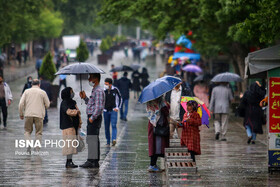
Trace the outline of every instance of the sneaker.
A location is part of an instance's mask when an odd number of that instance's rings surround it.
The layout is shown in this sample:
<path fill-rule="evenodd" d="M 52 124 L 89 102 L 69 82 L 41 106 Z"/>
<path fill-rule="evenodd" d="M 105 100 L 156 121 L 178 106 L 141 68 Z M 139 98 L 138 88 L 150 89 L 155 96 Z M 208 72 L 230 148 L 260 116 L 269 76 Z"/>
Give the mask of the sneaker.
<path fill-rule="evenodd" d="M 219 140 L 219 137 L 220 133 L 216 133 L 215 138 L 217 140 Z"/>
<path fill-rule="evenodd" d="M 115 146 L 116 144 L 116 140 L 113 140 L 112 142 L 112 146 Z"/>
<path fill-rule="evenodd" d="M 255 144 L 255 141 L 253 139 L 252 144 Z"/>
<path fill-rule="evenodd" d="M 222 138 L 221 141 L 227 141 L 227 139 L 226 138 Z"/>
<path fill-rule="evenodd" d="M 128 121 L 127 118 L 122 119 L 125 121 Z"/>
<path fill-rule="evenodd" d="M 147 170 L 149 171 L 147 172 L 161 172 L 161 170 L 156 166 L 149 166 Z"/>
<path fill-rule="evenodd" d="M 110 144 L 107 144 L 104 146 L 109 147 L 110 147 Z"/>
<path fill-rule="evenodd" d="M 250 144 L 252 139 L 252 136 L 250 136 L 247 141 L 248 144 Z"/>

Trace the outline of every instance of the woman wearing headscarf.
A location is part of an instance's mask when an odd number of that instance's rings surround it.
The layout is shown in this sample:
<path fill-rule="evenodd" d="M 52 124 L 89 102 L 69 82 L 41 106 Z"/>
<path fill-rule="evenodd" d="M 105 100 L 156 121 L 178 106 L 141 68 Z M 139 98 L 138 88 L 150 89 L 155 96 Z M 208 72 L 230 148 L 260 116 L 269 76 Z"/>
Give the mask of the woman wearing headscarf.
<path fill-rule="evenodd" d="M 167 103 L 163 100 L 163 96 L 154 100 L 148 102 L 147 105 L 146 109 L 148 114 L 149 123 L 148 124 L 148 141 L 149 149 L 150 165 L 148 169 L 149 172 L 160 172 L 162 171 L 156 164 L 158 157 L 164 157 L 164 152 L 165 148 L 169 147 L 169 116 L 169 109 Z M 161 125 L 163 127 L 168 129 L 168 134 L 165 136 L 160 136 L 155 134 L 155 129 L 157 125 Z"/>
<path fill-rule="evenodd" d="M 149 83 L 150 83 L 148 79 L 149 79 L 149 75 L 147 69 L 144 67 L 143 67 L 141 75 L 141 85 L 143 90 Z"/>
<path fill-rule="evenodd" d="M 250 143 L 255 144 L 256 136 L 256 134 L 263 134 L 263 132 L 262 125 L 265 124 L 265 118 L 264 113 L 262 109 L 259 105 L 260 101 L 264 99 L 266 93 L 265 88 L 261 86 L 261 84 L 257 81 L 250 85 L 249 90 L 247 90 L 244 94 L 243 98 L 241 100 L 242 106 L 246 107 L 245 108 L 244 126 L 246 129 L 248 139 L 247 143 L 250 144 Z"/>
<path fill-rule="evenodd" d="M 72 161 L 72 158 L 73 154 L 77 154 L 76 145 L 77 141 L 78 129 L 81 128 L 81 123 L 80 112 L 76 104 L 76 101 L 73 100 L 75 94 L 74 93 L 71 87 L 67 87 L 62 90 L 61 95 L 62 101 L 60 107 L 60 129 L 62 130 L 62 134 L 64 142 L 65 142 L 65 146 L 63 147 L 62 154 L 67 157 L 66 166 L 66 168 L 75 168 L 79 166 L 75 165 Z"/>
<path fill-rule="evenodd" d="M 31 88 L 32 86 L 32 80 L 33 80 L 31 76 L 28 76 L 27 78 L 27 82 L 26 82 L 22 91 L 22 95 L 23 94 L 25 90 Z"/>

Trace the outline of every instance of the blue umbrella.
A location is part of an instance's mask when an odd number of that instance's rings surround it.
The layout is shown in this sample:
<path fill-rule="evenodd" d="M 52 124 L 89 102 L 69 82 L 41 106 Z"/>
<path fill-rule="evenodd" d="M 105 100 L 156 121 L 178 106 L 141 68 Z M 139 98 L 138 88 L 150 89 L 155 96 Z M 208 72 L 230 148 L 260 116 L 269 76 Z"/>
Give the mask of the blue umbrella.
<path fill-rule="evenodd" d="M 164 77 L 157 79 L 144 88 L 139 98 L 138 102 L 143 103 L 153 100 L 161 96 L 165 93 L 171 90 L 177 85 L 182 82 L 180 78 L 177 78 L 173 76 L 164 76 Z"/>
<path fill-rule="evenodd" d="M 191 61 L 192 59 L 199 60 L 200 58 L 200 54 L 192 53 L 177 52 L 175 54 L 174 52 L 173 59 L 173 60 L 177 59 L 181 57 L 186 57 L 190 59 Z"/>

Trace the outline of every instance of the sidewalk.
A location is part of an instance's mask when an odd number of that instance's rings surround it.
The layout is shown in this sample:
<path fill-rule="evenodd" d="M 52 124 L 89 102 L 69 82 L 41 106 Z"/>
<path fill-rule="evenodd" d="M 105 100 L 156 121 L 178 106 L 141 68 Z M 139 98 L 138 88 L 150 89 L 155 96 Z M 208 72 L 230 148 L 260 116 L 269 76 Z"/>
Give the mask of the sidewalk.
<path fill-rule="evenodd" d="M 5 64 L 3 72 L 5 81 L 9 83 L 10 82 L 14 81 L 30 74 L 36 71 L 35 66 L 35 58 L 32 59 L 28 60 L 25 65 L 22 61 L 22 63 L 20 67 L 18 63 L 18 62 L 14 60 L 13 61 L 12 60 L 10 65 L 6 64 Z"/>

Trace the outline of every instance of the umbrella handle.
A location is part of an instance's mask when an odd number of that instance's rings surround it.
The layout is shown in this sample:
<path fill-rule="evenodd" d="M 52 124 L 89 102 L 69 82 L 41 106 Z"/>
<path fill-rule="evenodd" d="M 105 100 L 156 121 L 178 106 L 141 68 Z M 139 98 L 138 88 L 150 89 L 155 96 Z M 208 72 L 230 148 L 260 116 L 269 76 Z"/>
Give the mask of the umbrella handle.
<path fill-rule="evenodd" d="M 80 73 L 80 90 L 82 93 L 82 75 Z M 81 100 L 81 106 L 82 104 L 82 98 Z"/>

